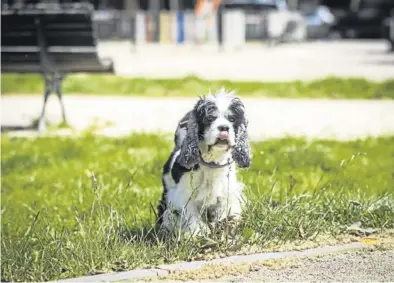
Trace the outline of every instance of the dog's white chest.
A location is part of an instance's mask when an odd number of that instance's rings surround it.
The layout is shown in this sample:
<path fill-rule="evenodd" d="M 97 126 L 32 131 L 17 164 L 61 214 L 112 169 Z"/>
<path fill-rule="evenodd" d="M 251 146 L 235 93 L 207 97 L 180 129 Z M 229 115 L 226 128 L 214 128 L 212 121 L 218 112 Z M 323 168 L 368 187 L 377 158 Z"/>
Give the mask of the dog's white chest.
<path fill-rule="evenodd" d="M 194 200 L 198 206 L 209 206 L 217 204 L 218 200 L 223 200 L 227 198 L 233 189 L 233 179 L 236 173 L 231 171 L 233 170 L 232 166 L 229 168 L 217 169 L 203 168 L 200 170 L 191 173 L 190 176 L 193 180 L 194 187 L 196 188 L 194 196 Z"/>

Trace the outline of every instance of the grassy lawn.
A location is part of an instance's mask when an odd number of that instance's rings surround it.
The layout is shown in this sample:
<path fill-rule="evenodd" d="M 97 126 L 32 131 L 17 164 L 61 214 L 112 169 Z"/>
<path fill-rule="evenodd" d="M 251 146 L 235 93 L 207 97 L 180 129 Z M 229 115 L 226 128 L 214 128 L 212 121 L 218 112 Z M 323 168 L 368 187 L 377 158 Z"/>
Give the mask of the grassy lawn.
<path fill-rule="evenodd" d="M 58 279 L 107 271 L 118 271 L 170 262 L 214 256 L 283 244 L 297 240 L 313 240 L 322 235 L 338 236 L 347 232 L 346 228 L 359 220 L 363 228 L 374 228 L 383 229 L 394 228 L 394 137 L 361 140 L 352 142 L 318 141 L 306 141 L 302 139 L 282 139 L 253 143 L 253 166 L 248 170 L 240 171 L 240 177 L 246 184 L 247 204 L 242 222 L 235 236 L 219 234 L 192 240 L 188 238 L 172 239 L 166 242 L 159 241 L 153 232 L 156 206 L 161 194 L 160 172 L 172 146 L 172 137 L 141 134 L 123 138 L 108 138 L 89 135 L 78 138 L 50 138 L 28 139 L 3 137 L 1 162 L 2 168 L 2 229 L 1 248 L 2 260 L 1 271 L 2 281 L 37 281 Z"/>
<path fill-rule="evenodd" d="M 63 85 L 63 91 L 67 94 L 121 95 L 140 96 L 159 97 L 182 96 L 190 96 L 194 97 L 199 94 L 204 94 L 210 89 L 218 89 L 223 86 L 230 89 L 236 89 L 241 96 L 268 97 L 303 98 L 374 99 L 394 99 L 394 80 L 388 80 L 384 82 L 375 82 L 362 79 L 352 79 L 329 77 L 325 79 L 308 82 L 301 82 L 301 81 L 273 83 L 255 82 L 238 82 L 225 80 L 215 81 L 203 80 L 193 76 L 180 79 L 154 79 L 132 78 L 104 75 L 90 75 L 81 74 L 67 76 Z M 43 90 L 43 79 L 38 75 L 3 74 L 1 78 L 2 94 L 42 94 Z"/>

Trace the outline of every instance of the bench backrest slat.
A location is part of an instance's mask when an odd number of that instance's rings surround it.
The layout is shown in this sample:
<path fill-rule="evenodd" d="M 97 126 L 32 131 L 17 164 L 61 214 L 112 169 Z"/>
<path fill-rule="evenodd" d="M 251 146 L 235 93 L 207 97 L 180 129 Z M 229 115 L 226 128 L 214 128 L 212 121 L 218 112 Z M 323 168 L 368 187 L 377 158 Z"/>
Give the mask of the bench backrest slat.
<path fill-rule="evenodd" d="M 38 46 L 37 37 L 36 17 L 32 15 L 27 15 L 23 17 L 16 15 L 2 15 L 1 22 L 2 20 L 1 29 L 1 36 L 2 46 Z"/>
<path fill-rule="evenodd" d="M 2 46 L 37 46 L 37 28 L 36 19 L 39 18 L 43 28 L 43 33 L 46 40 L 47 46 L 92 46 L 96 45 L 91 19 L 85 15 L 78 16 L 74 18 L 67 15 L 44 15 L 39 17 L 28 15 L 3 15 L 1 32 Z"/>
<path fill-rule="evenodd" d="M 27 66 L 25 68 L 31 70 L 40 69 L 45 72 L 50 71 L 67 71 L 71 72 L 84 71 L 103 71 L 112 69 L 112 64 L 110 67 L 101 65 L 97 53 L 97 45 L 96 38 L 93 27 L 92 15 L 93 11 L 92 6 L 70 5 L 63 6 L 48 6 L 48 9 L 37 8 L 31 7 L 24 9 L 2 11 L 1 40 L 2 49 L 1 51 L 2 57 L 1 61 L 6 71 L 19 69 L 24 72 L 24 62 Z M 44 41 L 39 41 L 40 37 Z"/>
<path fill-rule="evenodd" d="M 48 46 L 89 46 L 96 45 L 95 41 L 93 28 L 92 23 L 91 14 L 83 14 L 79 15 L 61 15 L 47 16 L 43 22 L 43 25 Z"/>

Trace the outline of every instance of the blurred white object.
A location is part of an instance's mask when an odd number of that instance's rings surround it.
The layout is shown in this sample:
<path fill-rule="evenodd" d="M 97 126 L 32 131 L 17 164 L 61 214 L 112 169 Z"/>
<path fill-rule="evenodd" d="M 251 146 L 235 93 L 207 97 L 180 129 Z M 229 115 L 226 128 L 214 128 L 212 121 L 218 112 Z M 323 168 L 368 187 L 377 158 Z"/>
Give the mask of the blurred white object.
<path fill-rule="evenodd" d="M 267 17 L 267 21 L 268 27 L 267 26 L 268 33 L 268 37 L 273 40 L 290 41 L 301 41 L 305 40 L 306 36 L 306 25 L 305 21 L 303 17 L 300 13 L 296 11 L 282 10 L 276 10 L 268 13 Z"/>
<path fill-rule="evenodd" d="M 135 19 L 136 23 L 135 38 L 135 44 L 139 45 L 142 44 L 146 43 L 146 29 L 145 14 L 142 12 L 138 11 L 136 14 L 136 18 Z"/>
<path fill-rule="evenodd" d="M 288 10 L 288 6 L 286 0 L 277 0 L 276 2 L 276 6 L 278 9 L 279 10 Z"/>
<path fill-rule="evenodd" d="M 195 16 L 194 12 L 184 12 L 184 25 L 185 39 L 185 43 L 194 43 L 196 35 L 196 31 Z"/>
<path fill-rule="evenodd" d="M 335 23 L 335 17 L 329 9 L 325 6 L 318 6 L 314 8 L 309 12 L 310 13 L 306 12 L 304 17 L 307 24 L 308 38 L 325 38 L 329 36 L 330 27 Z"/>
<path fill-rule="evenodd" d="M 320 17 L 324 23 L 329 24 L 333 24 L 335 20 L 335 18 L 334 16 L 329 9 L 325 6 L 319 6 L 317 10 L 317 13 Z"/>
<path fill-rule="evenodd" d="M 331 12 L 326 6 L 318 6 L 310 15 L 306 16 L 306 20 L 308 25 L 321 25 L 325 24 L 330 25 L 334 23 L 335 19 L 334 15 Z"/>
<path fill-rule="evenodd" d="M 237 49 L 241 48 L 245 45 L 246 37 L 245 38 L 246 31 L 245 18 L 245 14 L 243 10 L 228 10 L 223 13 L 223 19 L 222 17 L 223 25 L 223 45 L 225 49 Z"/>

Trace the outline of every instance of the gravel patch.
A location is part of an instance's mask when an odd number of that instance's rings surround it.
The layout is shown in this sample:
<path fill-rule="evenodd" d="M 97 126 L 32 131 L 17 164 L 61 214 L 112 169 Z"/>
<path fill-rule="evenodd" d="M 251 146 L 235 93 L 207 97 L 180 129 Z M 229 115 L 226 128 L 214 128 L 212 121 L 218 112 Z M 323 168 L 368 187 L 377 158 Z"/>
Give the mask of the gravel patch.
<path fill-rule="evenodd" d="M 314 257 L 310 257 L 304 258 L 293 265 L 286 267 L 277 269 L 271 267 L 263 266 L 258 270 L 244 275 L 223 277 L 218 281 L 236 282 L 265 281 L 310 281 L 314 282 L 319 281 L 347 281 L 355 282 L 378 281 L 394 281 L 394 250 L 388 251 L 364 251 L 350 252 Z"/>

